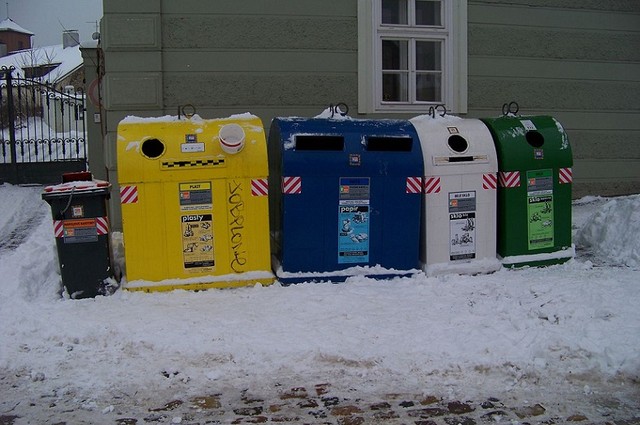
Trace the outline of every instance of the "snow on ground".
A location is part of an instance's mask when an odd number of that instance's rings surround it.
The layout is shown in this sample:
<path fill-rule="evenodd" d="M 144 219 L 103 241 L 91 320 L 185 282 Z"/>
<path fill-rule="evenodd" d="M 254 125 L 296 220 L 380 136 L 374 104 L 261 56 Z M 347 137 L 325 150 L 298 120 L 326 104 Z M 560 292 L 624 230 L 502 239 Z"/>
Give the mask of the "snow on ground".
<path fill-rule="evenodd" d="M 617 414 L 626 417 L 640 411 L 640 256 L 640 195 L 616 198 L 584 198 L 575 202 L 573 231 L 578 257 L 565 264 L 543 268 L 504 269 L 490 275 L 427 277 L 423 274 L 386 281 L 357 277 L 340 283 L 259 286 L 198 292 L 145 293 L 118 291 L 113 296 L 74 301 L 60 296 L 61 286 L 49 206 L 40 199 L 42 187 L 17 187 L 4 184 L 0 190 L 0 414 L 32 415 L 17 424 L 46 421 L 48 412 L 24 408 L 26 401 L 51 397 L 58 404 L 96 412 L 112 422 L 114 398 L 139 406 L 165 403 L 171 399 L 249 388 L 259 391 L 283 385 L 293 387 L 330 382 L 334 389 L 346 393 L 357 389 L 361 398 L 394 392 L 422 393 L 467 400 L 490 396 L 519 401 L 533 400 L 596 414 L 596 397 L 615 397 Z"/>

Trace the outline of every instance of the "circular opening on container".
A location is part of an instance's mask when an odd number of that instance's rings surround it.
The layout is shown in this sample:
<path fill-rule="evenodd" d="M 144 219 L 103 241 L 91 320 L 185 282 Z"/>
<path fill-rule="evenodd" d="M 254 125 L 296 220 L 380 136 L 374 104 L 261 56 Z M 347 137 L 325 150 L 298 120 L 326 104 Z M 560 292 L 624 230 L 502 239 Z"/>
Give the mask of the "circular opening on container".
<path fill-rule="evenodd" d="M 233 123 L 231 124 L 227 124 L 222 127 L 219 132 L 220 144 L 223 150 L 228 153 L 234 154 L 240 151 L 244 147 L 245 137 L 245 133 L 243 128 L 237 124 Z"/>
<path fill-rule="evenodd" d="M 448 138 L 448 144 L 449 148 L 458 153 L 462 153 L 467 150 L 469 146 L 467 140 L 463 137 L 459 135 L 453 135 Z"/>
<path fill-rule="evenodd" d="M 539 148 L 543 146 L 544 142 L 544 138 L 542 134 L 537 131 L 528 131 L 525 135 L 526 140 L 531 146 L 535 148 Z"/>
<path fill-rule="evenodd" d="M 141 149 L 143 155 L 151 159 L 159 158 L 165 151 L 165 147 L 164 143 L 157 139 L 148 139 L 143 142 Z"/>

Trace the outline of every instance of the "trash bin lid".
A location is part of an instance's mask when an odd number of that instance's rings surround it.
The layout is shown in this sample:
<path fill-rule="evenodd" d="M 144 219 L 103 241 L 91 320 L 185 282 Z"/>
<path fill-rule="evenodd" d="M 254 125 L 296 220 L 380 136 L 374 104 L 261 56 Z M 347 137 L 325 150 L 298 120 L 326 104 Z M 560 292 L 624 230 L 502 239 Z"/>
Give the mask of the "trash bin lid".
<path fill-rule="evenodd" d="M 498 164 L 495 146 L 491 134 L 484 123 L 478 119 L 450 116 L 433 118 L 427 115 L 413 117 L 410 121 L 415 127 L 421 142 L 424 157 L 426 175 L 430 176 L 467 174 L 473 172 L 495 173 L 498 169 Z"/>
<path fill-rule="evenodd" d="M 283 171 L 292 175 L 326 175 L 331 176 L 342 175 L 346 172 L 352 175 L 394 175 L 417 176 L 422 174 L 424 166 L 421 147 L 414 126 L 408 120 L 372 119 L 331 119 L 321 118 L 277 117 L 272 120 L 269 138 L 272 152 L 271 161 L 282 162 Z M 275 148 L 278 144 L 281 149 Z"/>
<path fill-rule="evenodd" d="M 572 153 L 567 134 L 562 126 L 555 118 L 550 116 L 542 115 L 538 116 L 504 116 L 496 118 L 482 118 L 494 137 L 499 162 L 503 171 L 546 168 L 571 167 L 573 163 Z"/>
<path fill-rule="evenodd" d="M 107 181 L 93 179 L 91 180 L 70 181 L 55 185 L 45 187 L 42 195 L 43 199 L 52 198 L 58 196 L 65 196 L 72 192 L 75 194 L 105 194 L 110 192 L 111 184 Z"/>

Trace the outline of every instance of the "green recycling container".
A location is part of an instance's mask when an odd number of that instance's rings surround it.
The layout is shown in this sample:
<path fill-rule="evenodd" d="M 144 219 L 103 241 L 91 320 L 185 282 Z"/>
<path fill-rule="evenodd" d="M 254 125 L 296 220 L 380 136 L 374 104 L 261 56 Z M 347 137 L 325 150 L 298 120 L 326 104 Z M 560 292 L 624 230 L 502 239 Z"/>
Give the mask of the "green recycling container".
<path fill-rule="evenodd" d="M 482 120 L 488 127 L 494 139 L 498 161 L 497 226 L 497 253 L 504 266 L 509 267 L 529 265 L 538 266 L 562 263 L 573 257 L 575 253 L 571 238 L 572 176 L 573 158 L 568 138 L 561 124 L 552 116 L 517 116 L 511 114 L 496 118 L 487 118 Z"/>

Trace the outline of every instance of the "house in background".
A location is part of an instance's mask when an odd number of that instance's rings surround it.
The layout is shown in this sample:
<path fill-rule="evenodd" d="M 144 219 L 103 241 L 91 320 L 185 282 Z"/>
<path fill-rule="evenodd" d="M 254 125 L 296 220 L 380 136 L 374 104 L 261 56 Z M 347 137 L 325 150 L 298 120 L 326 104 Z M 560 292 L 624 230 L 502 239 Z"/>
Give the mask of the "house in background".
<path fill-rule="evenodd" d="M 78 31 L 63 31 L 60 45 L 33 48 L 31 41 L 32 32 L 25 30 L 9 19 L 0 24 L 0 40 L 8 46 L 6 54 L 0 56 L 0 183 L 24 184 L 29 183 L 48 184 L 60 182 L 61 173 L 86 170 L 87 164 L 87 122 L 85 118 L 84 62 L 79 43 Z M 15 37 L 23 37 L 20 41 Z"/>
<path fill-rule="evenodd" d="M 100 82 L 104 140 L 101 155 L 91 156 L 90 165 L 94 174 L 110 180 L 117 188 L 116 135 L 118 122 L 127 115 L 148 116 L 176 115 L 180 105 L 193 104 L 201 118 L 215 118 L 248 111 L 260 117 L 267 128 L 274 116 L 315 116 L 331 103 L 346 102 L 354 118 L 407 118 L 428 112 L 430 106 L 445 104 L 450 113 L 466 117 L 500 116 L 503 103 L 517 101 L 522 115 L 552 115 L 562 123 L 569 136 L 574 158 L 574 196 L 640 193 L 640 1 L 620 0 L 613 2 L 562 0 L 258 0 L 181 1 L 163 0 L 103 0 L 103 16 L 99 49 L 104 69 Z M 115 229 L 120 221 L 118 197 L 112 197 L 111 211 Z"/>
<path fill-rule="evenodd" d="M 84 65 L 77 31 L 64 31 L 62 35 L 62 44 L 14 51 L 6 56 L 0 58 L 0 68 L 14 69 L 11 76 L 15 79 L 20 79 L 20 85 L 26 85 L 41 86 L 36 90 L 39 95 L 35 101 L 37 107 L 41 107 L 43 103 L 48 102 L 46 109 L 47 113 L 42 114 L 45 123 L 56 132 L 63 133 L 76 129 L 85 127 L 84 122 L 85 116 L 83 104 L 84 90 Z"/>
<path fill-rule="evenodd" d="M 51 46 L 28 48 L 11 52 L 8 56 L 0 57 L 0 67 L 15 68 L 14 77 L 34 80 L 58 90 L 62 90 L 69 86 L 76 88 L 82 88 L 84 84 L 84 65 L 81 53 L 78 32 L 73 30 L 69 30 L 62 33 L 61 44 Z"/>
<path fill-rule="evenodd" d="M 0 22 L 0 57 L 1 57 L 18 50 L 30 49 L 32 47 L 31 42 L 31 37 L 35 34 L 23 28 L 19 25 L 9 18 L 8 18 Z"/>

